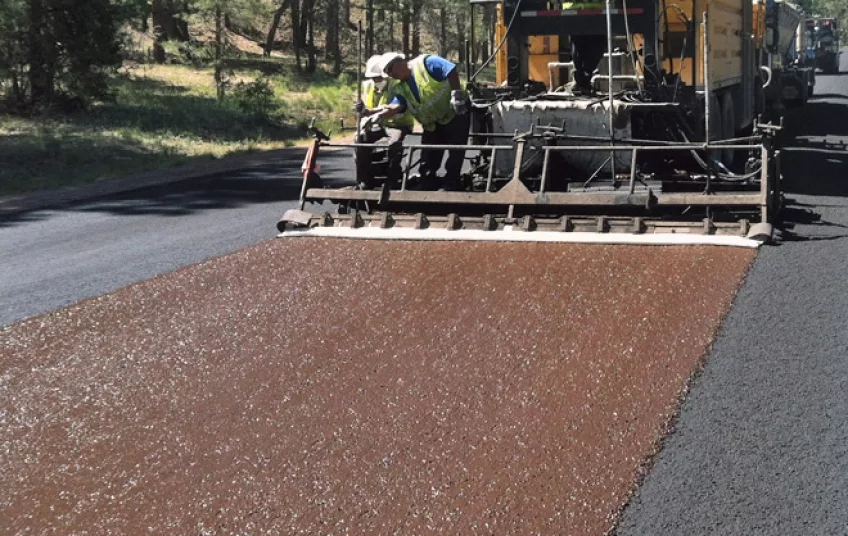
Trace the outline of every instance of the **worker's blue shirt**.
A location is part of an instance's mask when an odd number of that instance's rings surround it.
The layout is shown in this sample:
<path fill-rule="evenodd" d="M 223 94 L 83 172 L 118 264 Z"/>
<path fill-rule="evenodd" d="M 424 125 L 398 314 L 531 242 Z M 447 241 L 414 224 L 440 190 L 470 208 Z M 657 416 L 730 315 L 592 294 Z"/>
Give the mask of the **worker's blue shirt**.
<path fill-rule="evenodd" d="M 425 68 L 430 76 L 437 81 L 444 81 L 456 68 L 455 64 L 439 56 L 430 55 L 425 58 L 424 63 Z M 406 82 L 414 96 L 420 100 L 419 90 L 416 82 L 414 76 Z M 405 111 L 407 105 L 405 98 L 397 94 L 390 103 L 393 105 L 401 105 Z"/>

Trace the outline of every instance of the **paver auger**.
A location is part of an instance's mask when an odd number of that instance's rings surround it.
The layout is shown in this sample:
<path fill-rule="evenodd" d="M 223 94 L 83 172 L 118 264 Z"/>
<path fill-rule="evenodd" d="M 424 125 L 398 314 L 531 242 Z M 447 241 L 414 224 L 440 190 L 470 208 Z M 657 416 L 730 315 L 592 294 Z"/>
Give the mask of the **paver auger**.
<path fill-rule="evenodd" d="M 479 84 L 468 66 L 468 87 L 472 100 L 472 118 L 463 177 L 465 191 L 420 191 L 413 183 L 415 161 L 428 146 L 412 143 L 405 146 L 405 168 L 399 185 L 384 180 L 376 187 L 321 188 L 312 169 L 305 164 L 300 209 L 285 212 L 278 226 L 282 236 L 330 236 L 389 239 L 486 240 L 682 244 L 722 244 L 755 247 L 768 240 L 781 203 L 779 157 L 772 140 L 779 127 L 761 123 L 763 86 L 768 84 L 768 69 L 762 69 L 757 59 L 776 47 L 777 25 L 766 17 L 755 36 L 751 0 L 625 0 L 607 1 L 605 9 L 563 9 L 562 4 L 533 0 L 504 0 L 499 6 L 497 65 L 497 86 Z M 593 78 L 590 93 L 573 91 L 573 63 L 568 42 L 577 35 L 604 35 L 607 52 Z M 309 213 L 307 203 L 336 203 L 337 213 Z M 315 146 L 354 147 L 358 144 L 335 143 L 316 132 Z"/>

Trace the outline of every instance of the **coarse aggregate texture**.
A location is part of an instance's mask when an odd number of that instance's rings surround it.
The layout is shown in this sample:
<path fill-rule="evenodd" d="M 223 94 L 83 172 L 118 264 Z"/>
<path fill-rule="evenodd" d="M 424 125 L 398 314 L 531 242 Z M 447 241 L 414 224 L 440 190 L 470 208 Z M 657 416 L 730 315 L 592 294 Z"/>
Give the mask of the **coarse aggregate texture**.
<path fill-rule="evenodd" d="M 285 533 L 604 533 L 610 526 L 665 429 L 690 376 L 705 353 L 754 254 L 751 250 L 709 247 L 642 247 L 535 244 L 357 242 L 288 239 L 270 241 L 0 329 L 0 533 Z"/>
<path fill-rule="evenodd" d="M 621 535 L 737 534 L 798 535 L 848 535 L 848 277 L 848 158 L 845 152 L 823 149 L 823 136 L 848 142 L 848 79 L 843 75 L 817 75 L 816 94 L 794 126 L 801 136 L 783 155 L 787 207 L 777 246 L 762 248 L 725 322 L 702 374 L 696 379 L 680 413 L 675 432 L 669 436 L 650 473 L 624 513 L 616 532 Z M 843 57 L 842 72 L 846 71 L 848 58 Z"/>

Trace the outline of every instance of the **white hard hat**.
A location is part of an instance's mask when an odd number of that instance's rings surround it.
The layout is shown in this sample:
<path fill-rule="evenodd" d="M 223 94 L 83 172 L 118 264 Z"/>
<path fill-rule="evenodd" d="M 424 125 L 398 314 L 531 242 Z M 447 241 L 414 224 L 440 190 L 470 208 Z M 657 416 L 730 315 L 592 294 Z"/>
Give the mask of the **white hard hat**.
<path fill-rule="evenodd" d="M 383 71 L 381 68 L 381 55 L 374 55 L 367 60 L 365 68 L 364 77 L 369 79 L 374 78 L 384 77 Z"/>
<path fill-rule="evenodd" d="M 396 60 L 404 60 L 404 55 L 400 53 L 396 52 L 389 52 L 380 56 L 379 66 L 381 73 L 386 73 L 386 70 L 390 63 Z"/>

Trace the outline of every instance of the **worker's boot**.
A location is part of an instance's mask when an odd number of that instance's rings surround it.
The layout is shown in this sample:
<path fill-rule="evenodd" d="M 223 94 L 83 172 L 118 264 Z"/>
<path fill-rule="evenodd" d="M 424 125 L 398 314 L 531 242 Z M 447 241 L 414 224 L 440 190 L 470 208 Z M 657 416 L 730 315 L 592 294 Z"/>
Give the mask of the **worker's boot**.
<path fill-rule="evenodd" d="M 433 173 L 428 173 L 421 175 L 417 184 L 416 189 L 422 191 L 437 191 L 441 186 L 441 181 Z"/>
<path fill-rule="evenodd" d="M 358 184 L 364 189 L 369 189 L 375 187 L 373 176 L 371 157 L 372 150 L 368 148 L 357 147 L 354 152 L 355 156 L 356 179 Z"/>
<path fill-rule="evenodd" d="M 576 82 L 569 82 L 565 87 L 568 92 L 575 96 L 587 96 L 592 94 L 592 90 L 591 86 L 585 83 L 584 84 L 580 84 Z"/>

